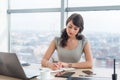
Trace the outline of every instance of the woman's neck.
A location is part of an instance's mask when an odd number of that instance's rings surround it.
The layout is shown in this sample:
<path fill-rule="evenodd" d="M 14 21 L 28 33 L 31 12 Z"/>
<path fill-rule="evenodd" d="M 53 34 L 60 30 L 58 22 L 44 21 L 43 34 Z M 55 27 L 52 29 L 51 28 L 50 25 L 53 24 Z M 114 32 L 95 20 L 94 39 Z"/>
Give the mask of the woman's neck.
<path fill-rule="evenodd" d="M 77 39 L 75 38 L 68 38 L 68 41 L 66 41 L 71 43 L 74 42 L 72 43 L 76 42 Z"/>
<path fill-rule="evenodd" d="M 71 37 L 73 38 L 69 38 L 67 39 L 71 41 L 76 40 L 76 37 Z"/>
<path fill-rule="evenodd" d="M 66 47 L 64 48 L 69 49 L 71 50 L 76 48 L 78 44 L 78 40 L 75 38 L 68 38 Z"/>

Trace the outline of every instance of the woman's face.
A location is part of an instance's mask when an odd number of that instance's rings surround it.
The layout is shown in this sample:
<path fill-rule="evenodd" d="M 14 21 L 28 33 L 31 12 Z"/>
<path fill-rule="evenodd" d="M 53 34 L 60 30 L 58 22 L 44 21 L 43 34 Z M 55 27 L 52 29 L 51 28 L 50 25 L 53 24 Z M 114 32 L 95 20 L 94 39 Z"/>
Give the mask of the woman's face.
<path fill-rule="evenodd" d="M 70 23 L 69 21 L 66 27 L 66 31 L 69 37 L 74 37 L 72 38 L 76 37 L 77 33 L 78 33 L 80 28 L 74 25 L 71 19 Z"/>

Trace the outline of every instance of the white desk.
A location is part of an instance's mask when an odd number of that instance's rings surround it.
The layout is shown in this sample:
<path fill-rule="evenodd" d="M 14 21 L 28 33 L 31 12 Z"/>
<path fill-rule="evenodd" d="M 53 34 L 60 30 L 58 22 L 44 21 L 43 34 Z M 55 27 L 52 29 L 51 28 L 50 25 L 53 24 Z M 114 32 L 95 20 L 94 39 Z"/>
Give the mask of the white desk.
<path fill-rule="evenodd" d="M 96 68 L 92 70 L 96 75 L 93 75 L 93 77 L 107 77 L 111 78 L 111 76 L 113 72 L 112 69 L 106 68 L 108 69 L 104 68 Z M 71 76 L 80 77 L 79 75 L 87 75 L 81 71 L 84 70 L 91 70 L 89 69 L 74 69 L 76 70 L 71 70 L 75 72 L 75 74 Z M 0 75 L 0 80 L 20 80 L 20 79 L 9 77 Z M 24 68 L 29 68 L 33 69 L 37 67 L 40 67 L 40 65 L 32 64 L 34 65 L 28 66 L 30 67 L 26 67 Z M 66 78 L 62 78 L 55 77 L 55 78 L 51 80 L 66 80 Z M 120 71 L 116 70 L 116 71 L 118 75 L 116 76 L 118 76 L 118 80 L 120 80 Z M 30 80 L 40 80 L 36 78 L 32 79 Z M 54 75 L 57 73 L 52 73 L 50 74 Z M 111 80 L 112 80 L 113 79 L 111 79 Z"/>

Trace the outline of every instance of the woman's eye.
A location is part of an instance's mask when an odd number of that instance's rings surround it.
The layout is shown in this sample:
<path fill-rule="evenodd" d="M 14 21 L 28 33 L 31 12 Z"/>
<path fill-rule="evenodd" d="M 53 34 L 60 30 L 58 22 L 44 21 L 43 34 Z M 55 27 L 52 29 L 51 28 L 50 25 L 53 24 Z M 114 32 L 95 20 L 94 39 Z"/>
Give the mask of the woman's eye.
<path fill-rule="evenodd" d="M 78 30 L 76 28 L 73 30 Z"/>
<path fill-rule="evenodd" d="M 70 28 L 72 28 L 72 26 L 67 26 Z"/>

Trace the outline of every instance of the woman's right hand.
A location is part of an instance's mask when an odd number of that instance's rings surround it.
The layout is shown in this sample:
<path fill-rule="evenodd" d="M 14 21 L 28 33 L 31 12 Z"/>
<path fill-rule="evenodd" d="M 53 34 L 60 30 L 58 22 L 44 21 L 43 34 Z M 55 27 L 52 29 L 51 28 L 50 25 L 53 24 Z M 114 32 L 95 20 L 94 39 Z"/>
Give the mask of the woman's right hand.
<path fill-rule="evenodd" d="M 50 68 L 53 70 L 57 70 L 61 68 L 63 66 L 59 63 L 49 63 L 48 66 Z"/>

